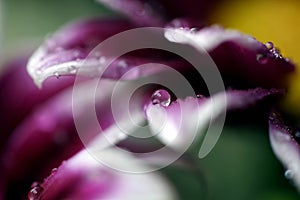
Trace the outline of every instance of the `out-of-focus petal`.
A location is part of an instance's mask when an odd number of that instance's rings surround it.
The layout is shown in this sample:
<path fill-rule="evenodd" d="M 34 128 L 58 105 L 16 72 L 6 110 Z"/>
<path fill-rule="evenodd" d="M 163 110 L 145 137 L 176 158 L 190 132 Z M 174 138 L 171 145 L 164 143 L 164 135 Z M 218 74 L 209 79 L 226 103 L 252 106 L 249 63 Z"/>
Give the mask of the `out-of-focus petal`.
<path fill-rule="evenodd" d="M 133 21 L 139 25 L 146 26 L 162 26 L 173 19 L 178 18 L 185 18 L 191 20 L 196 20 L 199 22 L 203 21 L 203 18 L 207 12 L 214 1 L 196 0 L 188 0 L 184 1 L 176 0 L 123 0 L 97 0 L 97 1 L 106 5 L 114 10 L 118 11 L 126 15 Z"/>
<path fill-rule="evenodd" d="M 280 113 L 273 110 L 270 115 L 269 120 L 269 135 L 273 151 L 277 157 L 283 164 L 287 170 L 285 174 L 287 178 L 292 180 L 300 192 L 300 134 L 299 130 L 295 127 L 286 125 Z"/>
<path fill-rule="evenodd" d="M 294 64 L 282 56 L 278 50 L 274 47 L 272 43 L 262 44 L 254 38 L 234 30 L 224 29 L 218 26 L 212 26 L 196 31 L 193 29 L 177 29 L 171 28 L 166 30 L 165 37 L 171 41 L 191 45 L 200 51 L 204 50 L 208 52 L 218 67 L 226 84 L 233 86 L 236 88 L 259 87 L 266 87 L 270 88 L 275 87 L 285 87 L 287 83 L 285 79 L 290 73 L 294 71 Z"/>
<path fill-rule="evenodd" d="M 177 198 L 172 188 L 162 175 L 156 173 L 138 174 L 130 174 L 114 170 L 109 168 L 93 158 L 87 151 L 83 150 L 70 159 L 66 161 L 40 185 L 33 187 L 29 193 L 29 198 L 36 199 L 88 199 L 94 199 L 117 200 L 117 199 L 132 200 L 141 198 L 145 199 L 168 200 L 168 199 L 173 200 Z M 108 154 L 105 156 L 113 160 L 113 162 L 125 162 L 130 165 L 134 164 L 136 169 L 146 167 L 139 163 L 135 163 L 134 158 L 127 154 L 123 154 L 117 153 L 112 150 L 103 150 L 100 154 Z"/>
<path fill-rule="evenodd" d="M 112 99 L 116 84 L 116 81 L 104 80 L 97 87 L 97 91 L 93 90 L 94 82 L 81 82 L 76 84 L 76 93 L 73 92 L 74 88 L 67 89 L 58 94 L 36 108 L 26 118 L 14 131 L 8 141 L 1 156 L 0 171 L 1 178 L 0 185 L 3 186 L 7 198 L 19 198 L 22 192 L 26 191 L 32 182 L 41 178 L 53 168 L 57 167 L 61 161 L 66 159 L 78 152 L 83 146 L 82 142 L 86 145 L 91 142 L 94 143 L 93 139 L 98 135 L 102 140 L 102 147 L 97 141 L 97 147 L 101 149 L 106 146 L 114 144 L 123 139 L 126 135 L 120 135 L 120 130 L 124 125 L 128 125 L 130 120 L 127 114 L 128 108 L 124 101 L 126 95 L 131 86 L 128 82 L 121 83 L 121 92 L 114 99 L 118 116 L 114 116 L 111 106 Z M 144 104 L 151 94 L 153 89 L 148 87 L 147 90 L 143 90 L 132 99 L 134 105 L 129 108 L 134 109 L 135 116 L 140 120 L 145 120 L 143 108 Z M 18 186 L 19 188 L 18 193 L 13 190 Z M 125 131 L 130 131 L 134 126 Z M 101 133 L 105 130 L 104 137 Z M 95 119 L 90 117 L 95 115 Z M 147 96 L 146 92 L 150 93 Z"/>
<path fill-rule="evenodd" d="M 55 78 L 51 78 L 45 82 L 43 90 L 39 90 L 33 82 L 26 70 L 26 64 L 29 56 L 21 56 L 8 63 L 4 66 L 5 68 L 0 80 L 0 128 L 1 132 L 0 137 L 0 150 L 9 135 L 17 125 L 19 123 L 29 114 L 34 107 L 39 105 L 46 101 L 51 96 L 68 87 L 74 83 L 74 77 L 63 77 L 58 80 Z"/>
<path fill-rule="evenodd" d="M 158 134 L 158 136 L 163 142 L 171 147 L 179 149 L 185 148 L 191 144 L 209 124 L 219 117 L 223 112 L 240 109 L 245 109 L 254 105 L 259 101 L 271 96 L 278 95 L 282 92 L 278 90 L 272 89 L 270 90 L 258 88 L 247 91 L 230 90 L 225 93 L 220 93 L 208 98 L 203 97 L 197 98 L 189 97 L 183 100 L 178 100 L 165 107 L 163 106 L 150 104 L 146 111 L 148 120 L 151 128 L 154 134 Z M 214 98 L 214 103 L 213 105 L 210 98 Z M 227 100 L 225 104 L 222 103 L 224 98 Z"/>

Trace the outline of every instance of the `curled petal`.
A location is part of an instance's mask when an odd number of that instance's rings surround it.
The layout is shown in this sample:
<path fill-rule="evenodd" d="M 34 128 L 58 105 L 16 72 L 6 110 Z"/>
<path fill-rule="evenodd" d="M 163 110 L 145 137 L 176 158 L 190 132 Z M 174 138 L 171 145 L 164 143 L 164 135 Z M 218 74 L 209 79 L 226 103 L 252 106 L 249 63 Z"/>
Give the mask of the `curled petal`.
<path fill-rule="evenodd" d="M 158 105 L 154 105 L 150 104 L 147 108 L 146 112 L 149 123 L 152 130 L 163 142 L 171 147 L 181 150 L 186 148 L 194 142 L 194 139 L 197 139 L 202 131 L 215 120 L 227 111 L 241 109 L 245 109 L 254 105 L 259 101 L 271 96 L 280 94 L 280 91 L 272 89 L 273 90 L 268 90 L 259 88 L 246 91 L 231 90 L 224 93 L 220 93 L 215 95 L 210 98 L 200 97 L 202 98 L 197 98 L 189 97 L 183 100 L 177 100 L 166 107 Z M 206 141 L 211 141 L 212 137 L 216 138 L 212 143 L 214 145 L 220 135 L 211 136 L 208 131 Z M 215 99 L 212 104 L 211 98 Z M 205 140 L 202 145 L 206 145 Z"/>
<path fill-rule="evenodd" d="M 29 193 L 29 197 L 34 197 L 38 199 L 90 199 L 118 199 L 131 200 L 141 198 L 145 199 L 170 200 L 177 199 L 174 192 L 165 179 L 157 174 L 153 173 L 143 174 L 130 174 L 113 170 L 102 164 L 94 158 L 86 151 L 84 150 L 65 162 L 41 184 L 39 186 L 33 187 Z M 125 162 L 130 165 L 135 164 L 135 168 L 145 167 L 140 163 L 136 163 L 132 157 L 127 154 L 122 155 L 118 154 L 112 150 L 108 149 L 101 152 L 102 155 L 106 154 L 106 157 L 110 157 L 115 162 Z"/>
<path fill-rule="evenodd" d="M 211 26 L 200 30 L 172 28 L 166 30 L 165 37 L 171 41 L 178 43 L 189 44 L 201 51 L 207 51 L 210 55 L 218 67 L 226 84 L 237 88 L 258 87 L 270 88 L 275 87 L 286 87 L 285 77 L 294 71 L 294 64 L 280 54 L 279 50 L 274 47 L 272 43 L 262 44 L 254 38 L 234 30 L 224 29 L 218 26 Z"/>
<path fill-rule="evenodd" d="M 295 127 L 286 125 L 280 113 L 273 110 L 270 115 L 269 120 L 269 135 L 273 151 L 277 157 L 283 164 L 287 170 L 285 174 L 288 179 L 292 179 L 295 185 L 300 192 L 300 144 L 299 135 L 300 137 L 299 131 Z"/>
<path fill-rule="evenodd" d="M 75 74 L 83 61 L 96 46 L 104 40 L 113 35 L 126 30 L 132 28 L 132 25 L 126 21 L 122 20 L 104 19 L 88 19 L 75 22 L 64 27 L 57 32 L 47 38 L 45 42 L 37 49 L 28 62 L 27 69 L 30 75 L 34 80 L 37 85 L 41 86 L 41 84 L 47 77 L 52 76 L 58 77 L 61 75 Z M 102 63 L 102 52 L 97 52 L 90 56 L 87 62 L 91 63 L 98 62 Z"/>

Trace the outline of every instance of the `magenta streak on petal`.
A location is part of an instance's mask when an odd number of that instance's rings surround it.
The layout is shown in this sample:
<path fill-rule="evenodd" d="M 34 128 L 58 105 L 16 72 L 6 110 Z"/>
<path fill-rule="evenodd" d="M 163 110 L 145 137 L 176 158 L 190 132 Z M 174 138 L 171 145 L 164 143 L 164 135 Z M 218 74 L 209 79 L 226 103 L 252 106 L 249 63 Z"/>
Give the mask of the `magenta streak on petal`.
<path fill-rule="evenodd" d="M 274 152 L 277 157 L 283 164 L 290 174 L 288 178 L 292 180 L 299 191 L 300 191 L 300 147 L 298 140 L 299 142 L 299 135 L 297 135 L 298 130 L 294 127 L 285 125 L 285 122 L 280 113 L 274 110 L 270 113 L 269 122 L 269 135 L 272 148 Z"/>
<path fill-rule="evenodd" d="M 27 56 L 22 56 L 6 64 L 4 71 L 0 79 L 0 128 L 1 132 L 0 139 L 0 150 L 1 150 L 9 135 L 17 125 L 20 122 L 29 114 L 34 107 L 39 105 L 46 101 L 50 97 L 74 83 L 74 77 L 62 77 L 61 79 L 51 78 L 45 82 L 43 90 L 39 90 L 34 84 L 32 80 L 27 73 L 26 68 Z"/>
<path fill-rule="evenodd" d="M 213 96 L 216 104 L 212 105 L 210 102 L 210 98 L 204 98 L 206 97 L 198 98 L 188 97 L 183 100 L 179 99 L 167 107 L 151 104 L 148 106 L 146 111 L 150 126 L 152 130 L 155 134 L 159 133 L 158 137 L 165 143 L 176 149 L 184 148 L 196 138 L 199 137 L 200 132 L 212 122 L 223 112 L 239 109 L 245 109 L 254 105 L 258 102 L 268 97 L 281 94 L 281 91 L 274 89 L 270 90 L 259 88 L 245 91 L 234 90 L 230 90 L 225 93 L 220 93 Z M 225 94 L 226 100 L 226 105 L 218 104 L 219 100 L 223 99 Z M 217 112 L 213 113 L 213 106 L 217 107 Z"/>
<path fill-rule="evenodd" d="M 127 174 L 113 170 L 104 166 L 95 160 L 87 151 L 83 150 L 68 160 L 62 163 L 60 167 L 40 184 L 40 192 L 36 195 L 36 199 L 84 199 L 88 200 L 93 199 L 118 199 L 131 200 L 139 198 L 143 195 L 143 199 L 169 200 L 177 199 L 176 195 L 165 179 L 157 173 L 139 174 Z M 102 152 L 105 154 L 116 162 L 120 162 L 135 163 L 134 158 L 129 155 L 124 153 L 121 155 L 109 149 Z M 136 168 L 144 167 L 142 163 L 136 163 Z M 30 191 L 28 195 L 32 195 Z"/>
<path fill-rule="evenodd" d="M 185 28 L 171 28 L 166 30 L 165 34 L 166 38 L 173 42 L 188 44 L 201 51 L 206 50 L 213 59 L 222 75 L 225 84 L 237 88 L 262 87 L 266 88 L 279 87 L 286 87 L 286 78 L 295 68 L 294 64 L 277 53 L 272 49 L 261 43 L 251 36 L 243 34 L 237 31 L 228 29 L 224 29 L 218 26 L 212 26 L 196 31 Z"/>

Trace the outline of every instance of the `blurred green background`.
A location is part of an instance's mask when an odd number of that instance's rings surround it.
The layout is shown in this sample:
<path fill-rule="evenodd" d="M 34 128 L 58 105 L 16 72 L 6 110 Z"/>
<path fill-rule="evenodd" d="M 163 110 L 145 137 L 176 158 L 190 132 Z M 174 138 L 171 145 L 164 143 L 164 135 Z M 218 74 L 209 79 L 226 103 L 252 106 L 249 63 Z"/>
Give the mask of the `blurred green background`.
<path fill-rule="evenodd" d="M 238 127 L 232 126 L 226 126 L 220 140 L 212 152 L 204 160 L 197 160 L 203 172 L 203 177 L 199 177 L 203 182 L 196 178 L 195 174 L 184 170 L 172 167 L 163 170 L 174 183 L 175 187 L 180 193 L 181 199 L 187 200 L 206 199 L 221 200 L 219 199 L 242 200 L 295 200 L 300 198 L 292 185 L 284 176 L 284 170 L 273 154 L 269 143 L 267 129 L 260 127 L 256 127 L 242 126 Z M 46 35 L 54 31 L 67 22 L 81 17 L 114 15 L 112 12 L 91 0 L 54 0 L 50 1 L 32 0 L 2 0 L 3 30 L 1 30 L 4 37 L 3 44 L 5 59 L 15 56 L 20 53 L 26 51 L 30 51 L 38 46 L 43 40 Z M 205 198 L 202 190 L 206 191 Z"/>

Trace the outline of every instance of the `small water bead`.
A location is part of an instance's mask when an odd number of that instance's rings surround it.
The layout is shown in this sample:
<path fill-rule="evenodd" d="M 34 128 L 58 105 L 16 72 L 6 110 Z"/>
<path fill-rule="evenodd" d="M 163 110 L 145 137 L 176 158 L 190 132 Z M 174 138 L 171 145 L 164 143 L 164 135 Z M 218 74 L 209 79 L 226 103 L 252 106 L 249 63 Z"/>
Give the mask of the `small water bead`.
<path fill-rule="evenodd" d="M 171 101 L 171 97 L 170 94 L 165 90 L 161 89 L 156 91 L 152 94 L 151 101 L 152 99 L 152 104 L 157 105 L 155 104 L 160 104 L 162 106 L 166 107 L 170 105 Z"/>
<path fill-rule="evenodd" d="M 28 195 L 28 199 L 31 200 L 35 200 L 39 199 L 41 192 L 42 194 L 43 189 L 39 184 L 35 184 L 37 185 L 33 187 L 32 188 L 29 192 Z"/>
<path fill-rule="evenodd" d="M 57 79 L 60 78 L 60 74 L 58 72 L 54 72 L 53 74 Z"/>
<path fill-rule="evenodd" d="M 195 96 L 199 99 L 206 98 L 204 97 L 206 96 L 202 95 L 199 94 Z"/>
<path fill-rule="evenodd" d="M 270 50 L 274 48 L 274 44 L 272 42 L 268 42 L 264 45 Z"/>
<path fill-rule="evenodd" d="M 292 170 L 289 169 L 285 171 L 284 175 L 287 179 L 291 180 L 293 178 L 294 174 Z"/>
<path fill-rule="evenodd" d="M 58 169 L 57 168 L 53 168 L 51 172 L 52 175 L 56 173 Z"/>
<path fill-rule="evenodd" d="M 267 62 L 267 56 L 262 54 L 257 54 L 256 57 L 256 59 L 259 63 L 264 64 Z"/>

